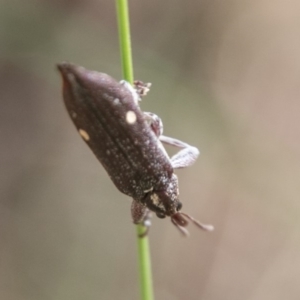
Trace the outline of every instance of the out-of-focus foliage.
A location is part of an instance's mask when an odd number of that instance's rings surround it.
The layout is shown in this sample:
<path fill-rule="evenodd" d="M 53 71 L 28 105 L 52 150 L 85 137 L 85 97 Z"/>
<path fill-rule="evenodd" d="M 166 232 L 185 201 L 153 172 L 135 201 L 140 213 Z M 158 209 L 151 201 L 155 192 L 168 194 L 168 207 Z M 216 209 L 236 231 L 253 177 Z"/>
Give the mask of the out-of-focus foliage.
<path fill-rule="evenodd" d="M 192 238 L 183 239 L 169 221 L 154 218 L 150 234 L 156 299 L 223 300 L 245 299 L 266 300 L 299 299 L 300 250 L 300 159 L 300 58 L 300 4 L 297 0 L 285 1 L 256 0 L 250 1 L 191 1 L 130 1 L 130 8 L 135 78 L 154 83 L 152 89 L 142 103 L 142 109 L 158 114 L 164 121 L 165 134 L 185 141 L 201 149 L 201 157 L 193 167 L 179 171 L 181 199 L 185 210 L 205 222 L 213 223 L 217 230 L 209 235 L 191 227 Z M 60 78 L 55 69 L 55 63 L 67 60 L 120 78 L 121 72 L 114 1 L 41 1 L 2 0 L 0 4 L 0 177 L 0 298 L 9 300 L 72 299 L 138 299 L 135 231 L 130 219 L 130 201 L 116 190 L 101 166 L 77 134 L 63 107 Z"/>

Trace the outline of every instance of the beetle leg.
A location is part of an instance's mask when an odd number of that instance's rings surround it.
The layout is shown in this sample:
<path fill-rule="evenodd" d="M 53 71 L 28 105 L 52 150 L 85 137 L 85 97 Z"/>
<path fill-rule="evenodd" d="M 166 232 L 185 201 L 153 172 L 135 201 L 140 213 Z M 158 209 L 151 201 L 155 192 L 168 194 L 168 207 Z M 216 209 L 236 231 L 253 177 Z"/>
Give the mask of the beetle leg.
<path fill-rule="evenodd" d="M 170 159 L 174 169 L 178 168 L 182 168 L 190 166 L 195 162 L 200 153 L 197 148 L 190 145 L 179 140 L 162 135 L 163 131 L 163 124 L 160 118 L 156 115 L 152 113 L 148 112 L 144 112 L 146 120 L 153 131 L 158 138 L 163 143 L 183 149 L 181 150 Z"/>
<path fill-rule="evenodd" d="M 198 149 L 197 148 L 190 145 L 179 140 L 161 135 L 158 139 L 163 143 L 173 146 L 178 147 L 183 149 L 178 152 L 178 153 L 171 157 L 171 162 L 174 169 L 178 168 L 182 168 L 190 166 L 195 162 L 200 153 Z"/>
<path fill-rule="evenodd" d="M 138 104 L 138 102 L 141 101 L 140 95 L 141 96 L 137 91 L 130 83 L 125 80 L 121 80 L 120 83 L 122 85 L 126 87 L 127 89 L 131 94 L 134 101 L 137 106 Z"/>
<path fill-rule="evenodd" d="M 133 85 L 132 85 L 128 82 L 125 80 L 121 80 L 120 83 L 121 84 L 123 85 L 129 90 L 133 97 L 135 103 L 138 104 L 142 97 L 146 96 L 150 89 L 151 85 L 151 83 L 145 83 L 139 80 L 135 80 Z"/>
<path fill-rule="evenodd" d="M 133 84 L 134 87 L 136 91 L 139 95 L 141 97 L 143 97 L 147 95 L 147 94 L 150 90 L 150 88 L 152 84 L 150 83 L 145 83 L 139 80 L 135 80 Z"/>
<path fill-rule="evenodd" d="M 146 228 L 145 232 L 141 235 L 139 237 L 141 238 L 147 235 L 149 231 L 149 229 L 151 225 L 151 213 L 149 209 L 143 204 L 133 199 L 131 207 L 131 213 L 134 225 L 135 224 L 141 224 Z"/>
<path fill-rule="evenodd" d="M 148 210 L 145 204 L 141 204 L 143 203 L 137 201 L 133 199 L 133 201 L 131 207 L 131 211 L 132 219 L 134 224 L 139 224 L 143 223 L 144 218 L 146 217 L 147 211 Z M 151 225 L 150 223 L 149 227 Z"/>
<path fill-rule="evenodd" d="M 162 135 L 163 131 L 163 124 L 161 118 L 160 118 L 156 115 L 150 112 L 144 112 L 144 117 L 145 115 L 146 120 L 149 124 L 150 127 L 157 137 L 159 137 Z"/>

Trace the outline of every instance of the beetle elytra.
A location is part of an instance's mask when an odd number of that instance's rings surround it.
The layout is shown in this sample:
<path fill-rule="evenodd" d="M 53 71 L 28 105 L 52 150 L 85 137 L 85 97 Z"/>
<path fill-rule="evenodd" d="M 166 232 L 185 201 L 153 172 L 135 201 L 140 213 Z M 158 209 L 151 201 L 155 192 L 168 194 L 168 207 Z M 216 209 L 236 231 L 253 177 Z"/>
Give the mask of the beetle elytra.
<path fill-rule="evenodd" d="M 202 229 L 207 230 L 213 230 L 213 226 L 203 224 L 196 220 L 188 214 L 181 212 L 182 205 L 179 200 L 178 181 L 173 169 L 188 167 L 193 164 L 199 154 L 198 149 L 176 139 L 164 136 L 161 119 L 153 113 L 143 112 L 138 103 L 141 97 L 145 95 L 149 89 L 150 85 L 137 80 L 133 86 L 124 81 L 119 82 L 106 74 L 87 70 L 69 63 L 62 63 L 57 66 L 63 78 L 63 96 L 66 108 L 80 135 L 94 153 L 105 169 L 116 187 L 123 193 L 133 198 L 131 209 L 132 218 L 135 225 L 140 223 L 150 227 L 150 211 L 154 212 L 159 218 L 170 217 L 172 222 L 184 235 L 188 235 L 186 228 L 189 220 Z M 162 144 L 172 145 L 181 149 L 178 153 L 170 158 Z"/>

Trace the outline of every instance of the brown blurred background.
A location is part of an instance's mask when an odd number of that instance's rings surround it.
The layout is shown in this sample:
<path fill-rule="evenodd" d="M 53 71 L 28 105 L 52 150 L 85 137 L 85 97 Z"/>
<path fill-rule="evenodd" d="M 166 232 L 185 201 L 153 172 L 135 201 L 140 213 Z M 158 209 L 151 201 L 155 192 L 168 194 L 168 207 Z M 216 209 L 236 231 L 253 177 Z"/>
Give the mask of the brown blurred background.
<path fill-rule="evenodd" d="M 201 150 L 201 156 L 193 167 L 179 171 L 181 198 L 185 210 L 204 222 L 215 224 L 216 230 L 212 233 L 203 233 L 190 225 L 191 238 L 183 239 L 170 221 L 154 218 L 150 236 L 156 299 L 255 300 L 300 299 L 300 160 L 300 4 L 297 0 L 279 1 L 274 0 L 144 1 L 130 0 L 130 10 L 135 78 L 154 83 L 151 92 L 142 102 L 142 108 L 162 116 L 166 134 L 196 146 Z M 121 72 L 114 1 L 79 0 L 43 1 L 1 0 L 0 5 L 0 167 L 0 300 L 139 299 L 137 277 L 135 227 L 131 224 L 129 198 L 118 192 L 99 163 L 78 135 L 64 108 L 61 93 L 61 80 L 55 68 L 56 63 L 66 60 L 121 78 Z"/>

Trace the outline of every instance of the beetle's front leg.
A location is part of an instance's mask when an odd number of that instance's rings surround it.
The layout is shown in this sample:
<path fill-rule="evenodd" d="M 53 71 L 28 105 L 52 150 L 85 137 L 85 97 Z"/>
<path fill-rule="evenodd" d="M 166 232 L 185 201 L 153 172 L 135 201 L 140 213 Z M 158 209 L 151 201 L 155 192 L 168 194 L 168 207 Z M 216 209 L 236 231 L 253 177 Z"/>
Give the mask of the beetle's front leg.
<path fill-rule="evenodd" d="M 141 235 L 138 237 L 142 237 L 141 238 L 147 235 L 149 231 L 149 229 L 151 225 L 151 213 L 149 209 L 143 204 L 133 199 L 131 207 L 131 211 L 132 219 L 134 224 L 141 224 L 146 228 L 145 232 Z"/>
<path fill-rule="evenodd" d="M 195 147 L 176 139 L 168 137 L 161 135 L 158 139 L 163 143 L 173 146 L 178 147 L 183 149 L 178 152 L 178 153 L 171 157 L 171 162 L 174 169 L 178 168 L 182 168 L 190 166 L 195 162 L 200 153 L 198 149 Z"/>

